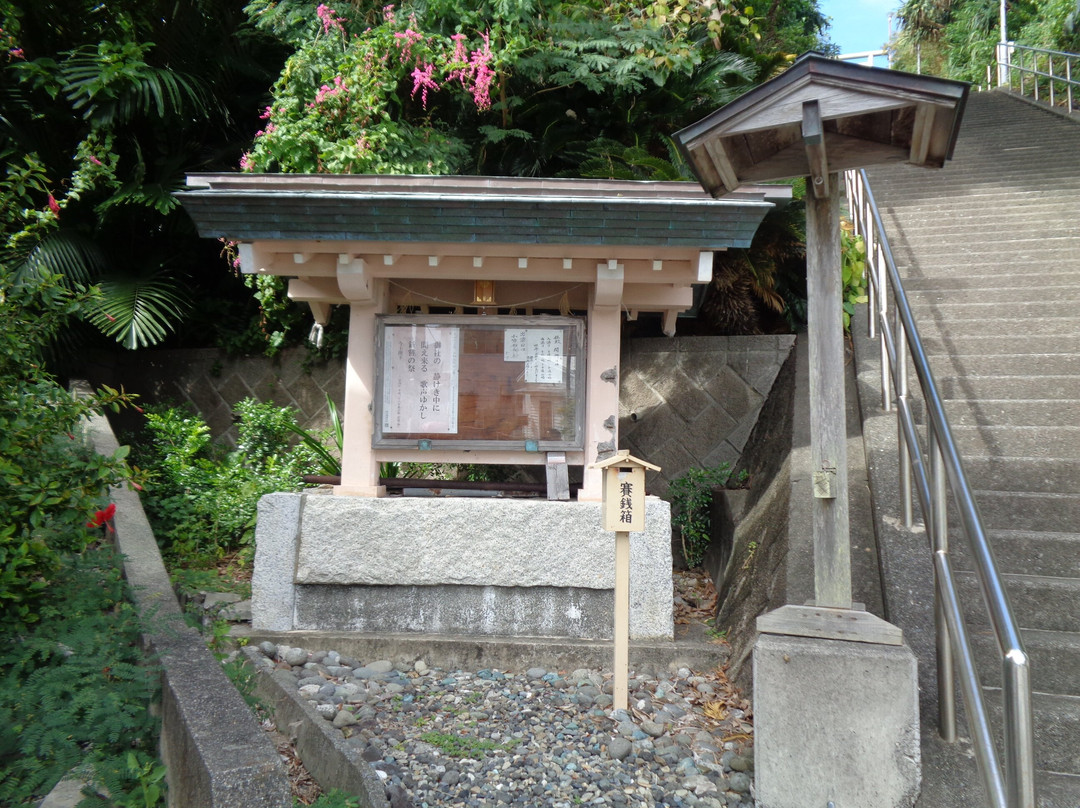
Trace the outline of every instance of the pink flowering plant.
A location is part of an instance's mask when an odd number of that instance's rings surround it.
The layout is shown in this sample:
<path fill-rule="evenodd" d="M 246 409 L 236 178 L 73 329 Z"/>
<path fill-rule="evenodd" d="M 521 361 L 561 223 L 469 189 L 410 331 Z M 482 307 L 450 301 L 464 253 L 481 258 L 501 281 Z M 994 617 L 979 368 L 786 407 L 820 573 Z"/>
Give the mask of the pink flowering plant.
<path fill-rule="evenodd" d="M 252 148 L 241 157 L 242 171 L 286 171 L 304 173 L 451 173 L 462 170 L 469 151 L 464 141 L 446 122 L 468 115 L 481 119 L 493 109 L 492 95 L 498 88 L 500 61 L 507 57 L 496 52 L 488 31 L 447 35 L 426 29 L 415 14 L 399 13 L 392 4 L 384 7 L 376 19 L 350 21 L 348 5 L 342 10 L 321 3 L 300 41 L 273 90 L 273 103 L 263 111 L 264 125 L 256 134 Z"/>

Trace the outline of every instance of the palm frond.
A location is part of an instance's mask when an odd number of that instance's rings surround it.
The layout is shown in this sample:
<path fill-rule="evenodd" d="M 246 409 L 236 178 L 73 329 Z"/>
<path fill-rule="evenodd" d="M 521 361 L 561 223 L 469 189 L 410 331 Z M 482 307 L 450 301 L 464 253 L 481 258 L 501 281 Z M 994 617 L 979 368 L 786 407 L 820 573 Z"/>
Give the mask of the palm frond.
<path fill-rule="evenodd" d="M 176 283 L 161 272 L 145 278 L 114 278 L 103 280 L 100 285 L 102 295 L 98 305 L 88 319 L 105 335 L 114 339 L 128 349 L 134 349 L 159 343 L 174 329 L 191 307 L 189 302 L 181 296 Z"/>
<path fill-rule="evenodd" d="M 207 92 L 197 80 L 172 69 L 152 66 L 141 58 L 152 45 L 109 47 L 110 43 L 101 43 L 99 47 L 87 46 L 71 51 L 60 66 L 58 78 L 62 84 L 62 91 L 74 110 L 81 113 L 84 119 L 98 126 L 106 126 L 129 121 L 138 116 L 155 116 L 160 118 L 170 114 L 192 114 L 201 118 L 208 112 Z"/>
<path fill-rule="evenodd" d="M 60 275 L 68 287 L 91 284 L 106 268 L 106 259 L 99 246 L 81 234 L 70 230 L 58 230 L 50 233 L 19 259 L 14 271 L 14 279 L 17 283 L 35 276 Z"/>

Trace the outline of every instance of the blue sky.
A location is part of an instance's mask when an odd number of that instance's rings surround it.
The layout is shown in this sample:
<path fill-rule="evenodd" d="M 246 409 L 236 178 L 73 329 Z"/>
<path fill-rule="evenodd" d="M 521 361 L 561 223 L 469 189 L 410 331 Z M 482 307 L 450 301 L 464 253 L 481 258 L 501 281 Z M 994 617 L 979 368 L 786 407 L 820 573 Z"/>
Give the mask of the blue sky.
<path fill-rule="evenodd" d="M 830 40 L 839 46 L 841 53 L 849 53 L 880 49 L 888 39 L 889 27 L 888 13 L 898 8 L 901 4 L 900 0 L 819 0 L 819 8 L 831 21 L 829 30 Z"/>

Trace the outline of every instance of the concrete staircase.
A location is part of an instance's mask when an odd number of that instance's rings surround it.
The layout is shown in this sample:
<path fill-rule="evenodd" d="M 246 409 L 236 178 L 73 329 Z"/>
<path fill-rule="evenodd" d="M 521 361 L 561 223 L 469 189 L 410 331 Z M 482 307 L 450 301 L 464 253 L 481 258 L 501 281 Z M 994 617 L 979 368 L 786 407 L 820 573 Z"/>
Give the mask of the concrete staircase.
<path fill-rule="evenodd" d="M 1080 124 L 1006 94 L 991 92 L 971 95 L 953 160 L 943 171 L 931 172 L 902 165 L 871 170 L 870 180 L 957 441 L 1032 661 L 1040 805 L 1049 808 L 1080 807 Z M 971 629 L 988 700 L 1000 713 L 1000 669 L 978 588 L 956 520 L 950 532 Z M 982 786 L 975 784 L 969 797 L 956 797 L 956 805 L 984 805 Z"/>

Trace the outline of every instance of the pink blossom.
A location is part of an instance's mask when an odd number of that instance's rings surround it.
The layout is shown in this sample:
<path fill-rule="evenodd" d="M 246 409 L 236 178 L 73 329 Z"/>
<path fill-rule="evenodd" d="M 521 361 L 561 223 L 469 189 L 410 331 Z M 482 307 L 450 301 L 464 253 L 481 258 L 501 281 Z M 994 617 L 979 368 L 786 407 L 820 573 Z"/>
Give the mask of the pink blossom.
<path fill-rule="evenodd" d="M 317 14 L 323 26 L 324 34 L 329 34 L 332 28 L 344 32 L 344 28 L 341 18 L 337 15 L 335 11 L 324 4 L 320 4 L 317 8 Z"/>
<path fill-rule="evenodd" d="M 50 193 L 48 196 L 48 206 L 52 213 L 59 216 L 60 212 L 60 207 L 57 201 L 54 196 Z"/>
<path fill-rule="evenodd" d="M 98 166 L 102 166 L 103 164 L 99 159 L 92 155 L 88 157 L 88 158 L 91 163 Z"/>
<path fill-rule="evenodd" d="M 357 139 L 356 144 L 358 151 L 365 152 L 371 150 L 371 143 L 367 139 L 365 135 Z"/>
<path fill-rule="evenodd" d="M 395 19 L 394 8 L 395 7 L 391 4 L 384 6 L 383 15 L 384 21 L 388 22 L 393 23 Z"/>
<path fill-rule="evenodd" d="M 422 41 L 423 37 L 422 34 L 407 28 L 405 32 L 395 32 L 394 37 L 402 49 L 400 59 L 403 64 L 410 60 L 412 56 L 411 50 L 414 43 Z"/>
<path fill-rule="evenodd" d="M 260 120 L 267 120 L 273 115 L 273 110 L 272 106 L 267 106 L 264 111 L 260 116 Z"/>
<path fill-rule="evenodd" d="M 465 54 L 464 36 L 459 34 L 451 38 L 456 42 L 452 60 L 463 65 L 448 73 L 447 81 L 458 80 L 463 88 L 470 89 L 476 107 L 480 110 L 488 110 L 491 106 L 490 90 L 496 74 L 490 63 L 493 55 L 491 51 L 489 34 L 481 34 L 484 42 L 482 50 L 473 50 L 467 61 Z"/>
<path fill-rule="evenodd" d="M 430 63 L 426 63 L 422 68 L 418 66 L 412 72 L 413 88 L 410 96 L 414 98 L 418 90 L 421 91 L 422 105 L 426 110 L 429 90 L 438 90 L 440 85 L 433 79 L 434 65 Z"/>
<path fill-rule="evenodd" d="M 454 44 L 454 51 L 451 58 L 452 62 L 465 64 L 468 60 L 468 52 L 465 44 L 466 38 L 464 34 L 458 33 L 450 37 Z"/>
<path fill-rule="evenodd" d="M 240 169 L 243 171 L 252 171 L 254 168 L 254 162 L 250 152 L 245 152 L 242 156 L 239 163 Z"/>
<path fill-rule="evenodd" d="M 23 48 L 14 48 L 9 51 L 9 57 L 17 59 L 25 59 Z"/>
<path fill-rule="evenodd" d="M 479 110 L 489 109 L 491 105 L 490 88 L 495 76 L 495 71 L 489 66 L 492 55 L 489 37 L 486 33 L 482 35 L 484 42 L 483 51 L 472 51 L 470 65 L 473 76 L 473 93 L 474 102 Z"/>
<path fill-rule="evenodd" d="M 341 76 L 337 76 L 334 80 L 334 86 L 332 87 L 326 84 L 322 85 L 316 93 L 315 99 L 313 104 L 309 104 L 309 107 L 320 104 L 330 98 L 337 96 L 342 93 L 347 93 L 348 91 Z"/>

